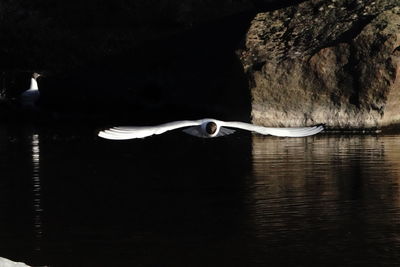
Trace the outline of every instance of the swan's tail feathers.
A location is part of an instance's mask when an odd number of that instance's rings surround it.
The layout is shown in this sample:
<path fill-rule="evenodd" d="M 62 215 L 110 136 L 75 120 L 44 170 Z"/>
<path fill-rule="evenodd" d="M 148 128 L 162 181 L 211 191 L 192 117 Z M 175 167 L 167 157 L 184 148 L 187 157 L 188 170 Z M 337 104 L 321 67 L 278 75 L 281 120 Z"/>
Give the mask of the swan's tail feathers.
<path fill-rule="evenodd" d="M 220 127 L 219 132 L 217 136 L 218 137 L 232 134 L 236 131 L 235 130 L 223 127 Z"/>
<path fill-rule="evenodd" d="M 204 136 L 204 135 L 201 130 L 199 126 L 191 126 L 193 127 L 189 127 L 185 129 L 183 129 L 183 132 L 190 135 L 197 137 L 205 138 L 208 136 Z"/>

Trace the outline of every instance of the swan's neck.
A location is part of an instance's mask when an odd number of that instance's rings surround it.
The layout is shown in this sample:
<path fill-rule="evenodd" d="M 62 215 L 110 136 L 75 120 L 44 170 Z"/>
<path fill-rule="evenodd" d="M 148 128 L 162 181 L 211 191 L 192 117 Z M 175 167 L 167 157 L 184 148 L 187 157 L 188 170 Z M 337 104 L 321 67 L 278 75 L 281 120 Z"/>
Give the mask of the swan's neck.
<path fill-rule="evenodd" d="M 38 89 L 38 85 L 36 79 L 32 77 L 31 80 L 31 81 L 30 85 L 29 90 L 33 91 L 37 91 Z"/>

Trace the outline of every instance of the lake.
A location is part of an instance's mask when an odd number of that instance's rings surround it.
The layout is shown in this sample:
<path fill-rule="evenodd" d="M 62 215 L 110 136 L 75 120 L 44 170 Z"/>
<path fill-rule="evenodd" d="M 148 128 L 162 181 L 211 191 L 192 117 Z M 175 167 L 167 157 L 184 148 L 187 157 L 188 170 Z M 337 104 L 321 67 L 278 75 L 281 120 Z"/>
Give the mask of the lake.
<path fill-rule="evenodd" d="M 29 125 L 4 123 L 0 125 L 0 256 L 38 266 L 400 266 L 400 135 L 333 135 L 325 134 L 304 138 L 290 138 L 264 137 L 241 132 L 229 136 L 213 139 L 199 139 L 177 131 L 141 140 L 111 141 L 96 137 L 97 126 L 71 123 Z"/>

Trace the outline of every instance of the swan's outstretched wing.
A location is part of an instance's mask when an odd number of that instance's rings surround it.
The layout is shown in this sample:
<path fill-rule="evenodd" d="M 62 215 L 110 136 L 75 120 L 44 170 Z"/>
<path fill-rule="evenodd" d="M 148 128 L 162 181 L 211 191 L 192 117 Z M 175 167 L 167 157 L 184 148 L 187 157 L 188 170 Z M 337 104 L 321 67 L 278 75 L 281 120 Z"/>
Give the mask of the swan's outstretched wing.
<path fill-rule="evenodd" d="M 152 135 L 156 135 L 164 133 L 164 132 L 180 128 L 194 126 L 201 124 L 201 120 L 197 120 L 193 121 L 179 121 L 167 123 L 155 126 L 149 126 L 129 127 L 131 126 L 123 127 L 114 127 L 107 130 L 99 131 L 98 136 L 106 139 L 117 140 L 123 140 L 139 138 L 144 138 Z"/>
<path fill-rule="evenodd" d="M 310 127 L 288 128 L 282 128 L 266 127 L 240 122 L 221 122 L 222 126 L 247 130 L 259 133 L 265 135 L 270 135 L 284 137 L 301 137 L 313 135 L 318 133 L 324 130 L 324 125 L 319 125 Z"/>

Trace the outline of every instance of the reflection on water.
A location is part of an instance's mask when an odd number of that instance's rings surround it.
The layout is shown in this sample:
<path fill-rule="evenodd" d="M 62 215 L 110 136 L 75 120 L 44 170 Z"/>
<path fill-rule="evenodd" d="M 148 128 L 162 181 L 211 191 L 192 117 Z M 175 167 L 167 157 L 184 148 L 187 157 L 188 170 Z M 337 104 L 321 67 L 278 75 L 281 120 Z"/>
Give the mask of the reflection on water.
<path fill-rule="evenodd" d="M 79 125 L 30 127 L 3 125 L 0 129 L 0 165 L 2 169 L 0 184 L 0 256 L 25 262 L 34 265 L 69 266 L 373 266 L 381 265 L 398 266 L 400 259 L 400 136 L 319 136 L 304 138 L 281 138 L 252 136 L 245 133 L 214 139 L 199 139 L 177 132 L 142 140 L 113 142 L 97 138 L 90 127 Z"/>
<path fill-rule="evenodd" d="M 399 263 L 400 231 L 400 136 L 353 136 L 349 137 L 337 136 L 319 136 L 300 139 L 265 138 L 256 136 L 253 139 L 253 176 L 249 191 L 253 205 L 249 208 L 255 237 L 261 245 L 259 249 L 278 263 L 294 265 L 307 262 L 307 257 L 313 257 L 313 265 L 323 266 L 327 258 L 333 266 L 355 265 L 363 262 L 368 265 L 375 263 L 379 265 Z"/>
<path fill-rule="evenodd" d="M 40 251 L 40 240 L 43 234 L 42 229 L 42 220 L 41 215 L 42 211 L 41 198 L 41 193 L 40 170 L 40 143 L 38 134 L 32 134 L 31 138 L 32 138 L 31 142 L 32 148 L 32 165 L 33 169 L 32 173 L 33 187 L 33 197 L 34 223 L 35 235 L 38 243 L 35 247 L 36 250 Z"/>

